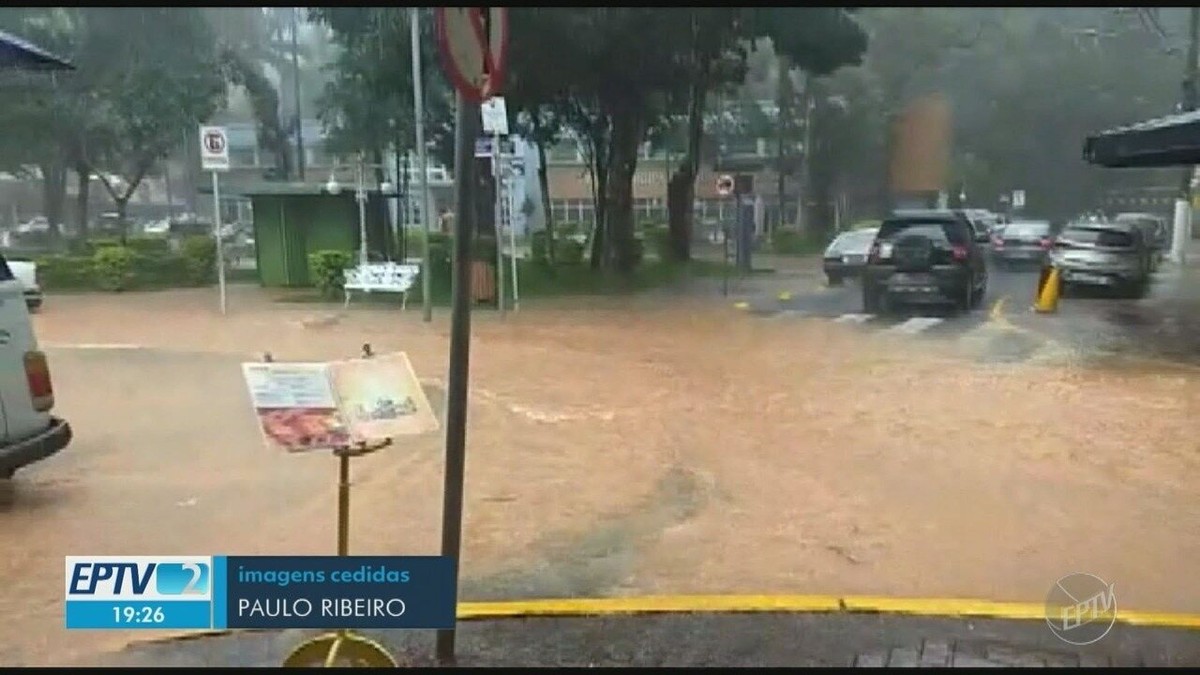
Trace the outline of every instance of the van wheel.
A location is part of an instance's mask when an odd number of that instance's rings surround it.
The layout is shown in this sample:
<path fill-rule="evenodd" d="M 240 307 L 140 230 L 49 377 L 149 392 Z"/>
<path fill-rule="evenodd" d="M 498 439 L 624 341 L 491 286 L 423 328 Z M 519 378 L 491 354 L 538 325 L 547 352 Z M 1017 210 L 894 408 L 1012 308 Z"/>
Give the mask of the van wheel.
<path fill-rule="evenodd" d="M 964 288 L 955 300 L 955 306 L 958 311 L 964 313 L 970 312 L 974 305 L 975 294 L 974 285 L 974 279 L 972 278 L 967 281 Z"/>

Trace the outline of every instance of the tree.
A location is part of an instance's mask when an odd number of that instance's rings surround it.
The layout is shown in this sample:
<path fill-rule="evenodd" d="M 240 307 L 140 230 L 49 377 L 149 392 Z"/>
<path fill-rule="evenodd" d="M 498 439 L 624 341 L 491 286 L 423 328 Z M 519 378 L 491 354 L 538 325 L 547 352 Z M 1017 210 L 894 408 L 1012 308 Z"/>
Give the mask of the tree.
<path fill-rule="evenodd" d="M 84 10 L 87 27 L 81 44 L 79 63 L 89 87 L 90 111 L 101 123 L 106 143 L 99 148 L 89 142 L 81 144 L 81 161 L 96 175 L 114 203 L 124 238 L 128 202 L 146 176 L 177 143 L 181 134 L 193 131 L 225 103 L 225 83 L 211 28 L 199 10 L 188 8 L 148 8 L 126 9 L 90 8 Z"/>

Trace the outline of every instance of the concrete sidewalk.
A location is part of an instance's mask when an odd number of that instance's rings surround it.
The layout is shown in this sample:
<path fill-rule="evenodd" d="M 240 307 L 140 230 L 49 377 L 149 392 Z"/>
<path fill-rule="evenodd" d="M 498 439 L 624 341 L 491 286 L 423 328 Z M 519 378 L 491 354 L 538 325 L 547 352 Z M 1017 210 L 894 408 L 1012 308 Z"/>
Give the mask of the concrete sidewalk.
<path fill-rule="evenodd" d="M 856 613 L 763 613 L 759 614 L 665 614 L 601 617 L 504 618 L 459 622 L 456 665 L 489 667 L 614 666 L 744 667 L 749 666 L 968 667 L 1041 666 L 1136 666 L 1200 666 L 1200 630 L 1116 624 L 1107 635 L 1092 645 L 1077 647 L 1060 641 L 1042 620 L 962 619 Z M 278 667 L 289 651 L 316 632 L 312 631 L 242 632 L 243 633 L 136 645 L 89 665 L 124 666 Z M 433 666 L 434 637 L 432 631 L 374 631 L 367 634 L 385 645 L 403 666 Z"/>

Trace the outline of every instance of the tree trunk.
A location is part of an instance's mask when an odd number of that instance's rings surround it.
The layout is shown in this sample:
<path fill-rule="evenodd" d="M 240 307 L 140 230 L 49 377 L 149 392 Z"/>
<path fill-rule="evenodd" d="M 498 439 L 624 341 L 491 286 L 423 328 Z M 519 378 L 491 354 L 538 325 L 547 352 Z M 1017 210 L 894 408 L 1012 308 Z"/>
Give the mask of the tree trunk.
<path fill-rule="evenodd" d="M 399 249 L 395 239 L 395 231 L 392 225 L 388 204 L 389 198 L 382 195 L 382 189 L 377 208 L 383 228 L 384 251 L 388 254 L 389 259 Z M 373 170 L 376 186 L 382 186 L 386 179 L 383 163 L 384 155 L 381 149 L 377 148 L 372 151 Z"/>
<path fill-rule="evenodd" d="M 88 237 L 88 223 L 90 200 L 90 181 L 91 173 L 87 165 L 74 167 L 78 182 L 78 189 L 76 205 L 76 218 L 77 236 L 82 240 Z"/>
<path fill-rule="evenodd" d="M 56 162 L 40 166 L 43 179 L 42 183 L 43 191 L 43 211 L 48 222 L 48 235 L 51 241 L 58 241 L 60 234 L 60 230 L 65 210 L 67 169 L 61 163 Z"/>
<path fill-rule="evenodd" d="M 608 138 L 602 129 L 593 132 L 588 142 L 590 146 L 589 159 L 589 169 L 592 179 L 591 184 L 592 188 L 594 212 L 594 221 L 590 261 L 591 269 L 596 270 L 606 266 L 605 260 L 610 230 L 608 223 L 608 210 L 607 195 L 610 176 Z"/>
<path fill-rule="evenodd" d="M 607 261 L 611 267 L 622 273 L 631 273 L 636 264 L 634 247 L 635 241 L 633 210 L 633 181 L 637 166 L 638 154 L 644 135 L 644 127 L 639 105 L 628 105 L 612 112 L 612 128 L 606 204 L 607 242 Z"/>
<path fill-rule="evenodd" d="M 690 250 L 694 224 L 695 182 L 699 167 L 703 141 L 704 119 L 708 91 L 707 87 L 710 65 L 706 62 L 701 65 L 699 74 L 691 89 L 689 103 L 687 135 L 687 154 L 671 178 L 668 185 L 668 223 L 670 244 L 669 249 L 675 261 L 684 262 L 690 260 Z"/>
<path fill-rule="evenodd" d="M 122 246 L 127 245 L 128 233 L 128 228 L 127 209 L 129 196 L 114 198 L 114 203 L 117 215 L 117 220 L 119 231 L 119 241 Z M 132 195 L 132 189 L 128 194 Z"/>
<path fill-rule="evenodd" d="M 547 156 L 545 144 L 542 140 L 537 140 L 536 145 L 538 157 L 538 179 L 541 197 L 541 204 L 544 216 L 544 227 L 546 235 L 546 251 L 547 259 L 552 268 L 555 263 L 555 233 L 554 220 L 549 189 L 547 162 Z"/>

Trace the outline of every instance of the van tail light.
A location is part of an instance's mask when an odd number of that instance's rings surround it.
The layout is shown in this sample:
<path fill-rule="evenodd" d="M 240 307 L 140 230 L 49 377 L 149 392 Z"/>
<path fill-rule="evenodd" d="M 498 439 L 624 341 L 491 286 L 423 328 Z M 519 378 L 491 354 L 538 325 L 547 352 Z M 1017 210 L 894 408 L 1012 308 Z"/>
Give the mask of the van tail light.
<path fill-rule="evenodd" d="M 1048 237 L 1043 237 L 1040 241 L 1040 248 L 1047 250 L 1051 248 L 1053 244 L 1052 238 Z"/>
<path fill-rule="evenodd" d="M 956 245 L 952 247 L 951 252 L 954 260 L 959 261 L 965 261 L 968 257 L 968 249 L 964 246 Z"/>
<path fill-rule="evenodd" d="M 26 352 L 24 356 L 24 366 L 30 394 L 34 409 L 38 412 L 45 412 L 53 408 L 55 401 L 47 358 L 43 352 L 34 350 Z"/>

